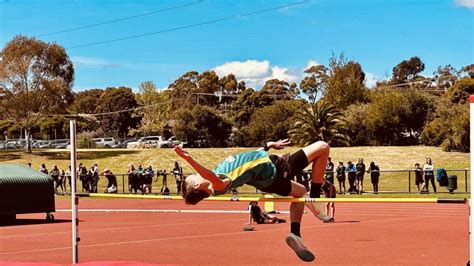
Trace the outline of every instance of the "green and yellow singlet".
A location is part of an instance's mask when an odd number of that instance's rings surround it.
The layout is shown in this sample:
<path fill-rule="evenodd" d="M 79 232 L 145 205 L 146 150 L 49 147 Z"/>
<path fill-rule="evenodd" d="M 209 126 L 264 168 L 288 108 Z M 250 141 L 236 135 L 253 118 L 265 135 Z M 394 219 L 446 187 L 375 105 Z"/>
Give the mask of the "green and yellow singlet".
<path fill-rule="evenodd" d="M 251 185 L 257 188 L 262 188 L 270 186 L 274 180 L 276 170 L 275 166 L 269 157 L 267 152 L 262 150 L 256 150 L 258 151 L 253 151 L 241 153 L 229 156 L 212 171 L 221 178 L 228 178 L 232 181 L 225 191 L 216 191 L 215 194 L 222 194 L 234 188 L 240 187 L 245 184 Z"/>

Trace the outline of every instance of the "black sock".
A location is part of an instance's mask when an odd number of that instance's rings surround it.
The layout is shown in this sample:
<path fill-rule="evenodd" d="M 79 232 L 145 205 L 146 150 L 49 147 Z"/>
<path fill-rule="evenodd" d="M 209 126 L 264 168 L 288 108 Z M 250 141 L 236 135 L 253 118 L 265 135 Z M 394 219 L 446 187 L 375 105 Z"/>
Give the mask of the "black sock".
<path fill-rule="evenodd" d="M 311 184 L 310 193 L 310 198 L 320 198 L 321 188 L 322 188 L 322 184 L 318 183 L 313 183 Z"/>
<path fill-rule="evenodd" d="M 300 223 L 296 222 L 292 222 L 291 225 L 291 233 L 292 233 L 300 237 L 301 237 L 300 228 Z"/>

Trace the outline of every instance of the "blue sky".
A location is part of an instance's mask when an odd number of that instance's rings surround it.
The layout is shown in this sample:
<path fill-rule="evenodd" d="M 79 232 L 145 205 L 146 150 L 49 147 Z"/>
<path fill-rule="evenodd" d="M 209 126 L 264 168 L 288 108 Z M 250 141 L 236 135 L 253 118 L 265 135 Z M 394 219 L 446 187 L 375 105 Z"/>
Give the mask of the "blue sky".
<path fill-rule="evenodd" d="M 186 6 L 129 20 L 73 31 L 38 37 L 46 42 L 55 42 L 65 47 L 68 54 L 75 64 L 75 91 L 93 88 L 104 88 L 108 86 L 128 86 L 136 89 L 142 81 L 152 81 L 160 88 L 166 87 L 183 73 L 193 70 L 202 71 L 214 69 L 221 75 L 233 72 L 250 86 L 259 88 L 268 78 L 280 78 L 299 83 L 307 66 L 318 63 L 327 65 L 332 53 L 345 52 L 348 59 L 359 61 L 367 75 L 367 83 L 372 84 L 374 80 L 386 78 L 397 63 L 413 56 L 419 56 L 426 65 L 425 75 L 431 75 L 438 66 L 450 64 L 458 68 L 474 62 L 474 0 L 359 0 L 276 0 L 272 1 L 254 0 L 245 1 L 191 0 L 164 1 L 116 0 L 101 1 L 73 0 L 66 1 L 52 0 L 33 1 L 11 0 L 0 0 L 0 43 L 2 47 L 17 34 L 35 36 L 179 6 Z M 84 47 L 74 47 L 86 44 L 160 31 L 266 9 L 299 2 L 305 3 L 286 8 L 234 19 L 122 41 Z"/>

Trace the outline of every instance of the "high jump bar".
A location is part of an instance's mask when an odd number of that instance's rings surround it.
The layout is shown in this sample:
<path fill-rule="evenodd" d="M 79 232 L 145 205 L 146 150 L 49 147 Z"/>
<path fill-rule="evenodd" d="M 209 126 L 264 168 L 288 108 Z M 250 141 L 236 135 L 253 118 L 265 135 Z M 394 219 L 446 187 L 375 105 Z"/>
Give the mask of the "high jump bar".
<path fill-rule="evenodd" d="M 464 204 L 468 201 L 465 198 L 461 199 L 448 198 L 444 199 L 440 198 L 282 198 L 260 197 L 241 197 L 234 196 L 230 197 L 209 197 L 203 200 L 208 201 L 227 201 L 250 202 L 254 201 L 263 202 L 328 202 L 351 203 L 437 203 L 460 204 Z M 80 197 L 105 198 L 135 199 L 146 199 L 169 200 L 183 200 L 182 196 L 160 195 L 146 195 L 124 194 L 89 193 L 77 193 L 76 195 Z"/>

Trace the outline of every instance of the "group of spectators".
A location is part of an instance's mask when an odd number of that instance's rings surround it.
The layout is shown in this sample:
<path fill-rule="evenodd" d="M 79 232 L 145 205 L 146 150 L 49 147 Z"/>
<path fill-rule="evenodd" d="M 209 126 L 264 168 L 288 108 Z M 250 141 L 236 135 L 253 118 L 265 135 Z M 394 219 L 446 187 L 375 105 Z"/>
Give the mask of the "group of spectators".
<path fill-rule="evenodd" d="M 183 178 L 183 171 L 178 162 L 174 162 L 174 168 L 168 173 L 166 169 L 158 170 L 155 178 L 155 173 L 151 165 L 145 168 L 144 169 L 140 163 L 136 168 L 133 164 L 130 164 L 127 172 L 128 176 L 128 188 L 130 193 L 136 193 L 140 191 L 143 194 L 152 193 L 152 185 L 153 181 L 157 182 L 160 176 L 162 177 L 162 185 L 160 191 L 161 194 L 165 195 L 169 195 L 170 191 L 168 187 L 168 175 L 173 175 L 175 179 L 176 184 L 176 188 L 177 194 L 181 194 L 181 185 Z"/>
<path fill-rule="evenodd" d="M 45 164 L 43 163 L 40 168 L 39 171 L 42 173 L 49 175 L 53 178 L 53 181 L 54 193 L 58 195 L 60 194 L 64 194 L 68 191 L 66 186 L 68 183 L 70 188 L 71 186 L 71 170 L 70 165 L 67 170 L 61 170 L 56 166 L 58 165 L 53 165 L 51 171 L 48 171 Z M 31 167 L 31 163 L 28 163 L 28 166 Z M 59 190 L 60 188 L 61 192 Z"/>
<path fill-rule="evenodd" d="M 329 156 L 328 163 L 326 169 L 326 184 L 334 184 L 334 175 L 335 173 L 338 182 L 339 188 L 339 194 L 346 194 L 346 176 L 347 174 L 348 186 L 347 192 L 351 194 L 362 194 L 364 191 L 364 179 L 365 173 L 369 173 L 370 175 L 374 194 L 378 194 L 378 187 L 380 174 L 380 170 L 378 166 L 372 161 L 367 169 L 363 159 L 364 158 L 359 158 L 357 164 L 353 165 L 352 161 L 348 161 L 346 165 L 341 161 L 339 163 L 336 169 L 334 169 L 334 165 Z"/>
<path fill-rule="evenodd" d="M 429 183 L 431 183 L 432 187 L 435 194 L 437 190 L 434 178 L 434 165 L 431 158 L 428 157 L 424 166 L 422 169 L 419 163 L 415 163 L 415 185 L 416 185 L 419 192 L 428 192 L 429 190 Z"/>
<path fill-rule="evenodd" d="M 136 168 L 131 163 L 127 172 L 128 178 L 128 188 L 130 193 L 135 193 L 140 192 L 143 194 L 152 193 L 152 186 L 153 182 L 157 182 L 160 176 L 162 177 L 162 185 L 160 193 L 167 195 L 171 194 L 167 182 L 168 174 L 174 176 L 177 194 L 181 194 L 181 185 L 183 178 L 183 171 L 178 162 L 175 162 L 173 169 L 168 173 L 166 169 L 158 170 L 156 174 L 151 165 L 145 168 L 140 163 Z M 80 162 L 76 171 L 78 180 L 81 181 L 82 188 L 82 192 L 97 193 L 99 181 L 101 176 L 107 178 L 107 185 L 104 193 L 118 193 L 117 178 L 111 170 L 106 169 L 100 174 L 97 162 L 88 168 Z M 52 177 L 54 184 L 54 192 L 58 195 L 68 193 L 67 185 L 69 185 L 69 192 L 71 189 L 71 166 L 66 170 L 61 170 L 54 164 L 49 172 L 43 162 L 39 171 Z M 31 168 L 31 162 L 27 165 Z"/>

